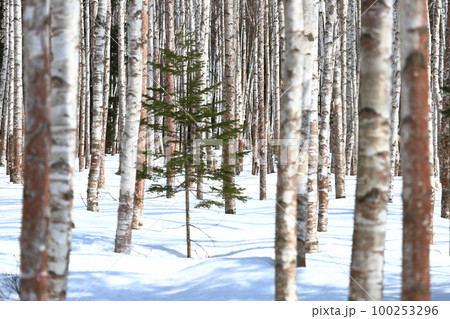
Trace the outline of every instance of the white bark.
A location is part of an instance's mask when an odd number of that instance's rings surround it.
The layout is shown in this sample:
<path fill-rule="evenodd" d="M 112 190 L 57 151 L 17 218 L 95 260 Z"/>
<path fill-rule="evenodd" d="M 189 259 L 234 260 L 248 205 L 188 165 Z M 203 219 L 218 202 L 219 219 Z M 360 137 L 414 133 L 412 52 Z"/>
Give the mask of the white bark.
<path fill-rule="evenodd" d="M 296 218 L 297 210 L 296 206 L 297 196 L 297 164 L 298 144 L 300 136 L 301 106 L 298 102 L 302 100 L 302 83 L 298 80 L 303 72 L 303 64 L 302 45 L 304 32 L 303 19 L 303 0 L 297 0 L 285 1 L 285 17 L 286 53 L 283 63 L 283 76 L 285 83 L 285 91 L 282 97 L 281 107 L 280 144 L 280 159 L 278 163 L 277 199 L 276 208 L 275 262 L 275 300 L 297 300 L 296 263 Z"/>
<path fill-rule="evenodd" d="M 98 0 L 98 10 L 94 28 L 95 38 L 95 48 L 93 65 L 94 65 L 93 75 L 92 100 L 93 98 L 92 121 L 91 159 L 87 195 L 87 209 L 91 211 L 98 211 L 98 192 L 100 172 L 100 167 L 102 152 L 102 130 L 104 106 L 103 105 L 104 71 L 106 23 L 107 0 Z"/>
<path fill-rule="evenodd" d="M 128 56 L 127 85 L 127 109 L 125 122 L 125 126 L 122 138 L 121 157 L 121 177 L 117 227 L 115 245 L 115 252 L 129 254 L 131 249 L 131 242 L 133 211 L 133 206 L 136 177 L 136 167 L 137 147 L 141 106 L 142 96 L 142 65 L 143 61 L 142 38 L 142 16 L 143 0 L 129 0 L 128 7 L 128 47 L 127 52 Z"/>
<path fill-rule="evenodd" d="M 359 118 L 358 172 L 356 194 L 351 268 L 350 291 L 349 300 L 363 300 L 370 301 L 383 299 L 383 270 L 389 176 L 390 126 L 392 64 L 390 58 L 392 54 L 392 0 L 377 3 L 367 0 L 362 2 L 362 8 L 366 10 L 362 20 L 361 38 L 361 76 Z"/>
<path fill-rule="evenodd" d="M 50 197 L 51 213 L 49 221 L 48 248 L 48 300 L 65 300 L 67 288 L 67 281 L 71 240 L 71 213 L 73 197 L 73 188 L 72 181 L 75 162 L 76 140 L 76 123 L 78 71 L 79 50 L 78 52 L 79 34 L 80 8 L 76 1 L 54 0 L 52 4 L 52 50 L 51 73 L 52 77 L 51 114 L 51 133 L 52 139 L 50 163 Z"/>

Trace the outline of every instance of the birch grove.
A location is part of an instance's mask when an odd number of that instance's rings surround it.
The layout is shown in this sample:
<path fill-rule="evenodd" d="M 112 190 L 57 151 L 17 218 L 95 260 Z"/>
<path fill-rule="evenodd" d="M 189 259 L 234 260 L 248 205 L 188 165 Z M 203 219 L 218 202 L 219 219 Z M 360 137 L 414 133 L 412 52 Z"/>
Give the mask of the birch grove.
<path fill-rule="evenodd" d="M 215 244 L 216 229 L 205 230 L 197 217 L 206 209 L 229 216 L 223 218 L 239 223 L 249 212 L 248 208 L 274 201 L 274 300 L 298 300 L 303 282 L 297 279 L 297 268 L 311 267 L 308 260 L 327 253 L 326 239 L 334 236 L 342 214 L 352 214 L 352 245 L 347 300 L 384 300 L 385 241 L 388 216 L 394 216 L 397 208 L 402 206 L 402 284 L 400 300 L 430 300 L 430 273 L 433 239 L 450 210 L 450 48 L 449 1 L 372 0 L 351 1 L 253 0 L 94 0 L 88 1 L 0 0 L 0 167 L 7 176 L 7 187 L 23 187 L 23 205 L 20 241 L 20 300 L 66 300 L 72 238 L 72 205 L 78 198 L 83 204 L 74 206 L 91 218 L 106 218 L 112 207 L 117 213 L 114 253 L 132 254 L 132 238 L 137 232 L 142 236 L 157 226 L 152 222 L 165 206 L 168 220 L 178 200 L 185 203 L 184 244 L 189 258 L 212 257 L 202 235 Z M 120 177 L 120 186 L 110 177 L 111 171 Z M 257 219 L 254 232 L 260 232 Z"/>

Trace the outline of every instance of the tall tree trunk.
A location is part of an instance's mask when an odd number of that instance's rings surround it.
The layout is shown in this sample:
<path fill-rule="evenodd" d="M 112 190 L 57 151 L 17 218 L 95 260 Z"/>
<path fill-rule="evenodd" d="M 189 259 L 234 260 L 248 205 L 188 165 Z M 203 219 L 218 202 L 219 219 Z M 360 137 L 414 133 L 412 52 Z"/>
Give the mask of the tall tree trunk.
<path fill-rule="evenodd" d="M 49 187 L 50 135 L 50 82 L 51 78 L 50 67 L 50 0 L 24 0 L 23 21 L 24 69 L 25 133 L 25 153 L 23 205 L 21 237 L 20 238 L 21 257 L 20 300 L 46 300 L 47 280 L 47 257 L 46 244 L 49 209 Z"/>
<path fill-rule="evenodd" d="M 392 67 L 390 59 L 392 52 L 392 29 L 393 23 L 392 0 L 374 3 L 373 0 L 363 0 L 362 9 L 365 13 L 361 19 L 362 28 L 361 39 L 361 69 L 359 119 L 359 137 L 357 182 L 354 221 L 349 300 L 383 300 L 383 272 L 387 206 L 389 183 L 390 121 L 390 115 Z"/>
<path fill-rule="evenodd" d="M 416 301 L 421 300 L 430 300 L 429 247 L 429 241 L 430 237 L 429 224 L 431 212 L 430 197 L 431 192 L 430 175 L 428 125 L 428 111 L 429 77 L 427 65 L 428 51 L 427 0 L 418 0 L 413 7 L 409 1 L 401 0 L 399 10 L 400 14 L 402 66 L 401 121 L 401 131 L 402 141 L 401 154 L 403 181 L 403 232 L 402 285 L 402 300 Z"/>
<path fill-rule="evenodd" d="M 175 51 L 175 17 L 174 0 L 166 0 L 165 5 L 166 50 L 167 49 L 173 52 Z M 167 115 L 164 119 L 164 124 L 167 128 L 167 134 L 164 142 L 166 162 L 170 161 L 175 150 L 175 127 L 173 117 Z M 164 88 L 166 92 L 164 95 L 165 102 L 169 105 L 174 105 L 174 99 L 173 95 L 175 91 L 175 80 L 173 72 L 164 72 Z M 168 168 L 166 184 L 168 188 L 166 196 L 170 198 L 174 196 L 175 179 L 174 172 Z M 174 112 L 173 107 L 170 112 Z"/>
<path fill-rule="evenodd" d="M 335 65 L 333 89 L 333 102 L 334 112 L 333 127 L 335 143 L 333 156 L 335 179 L 335 193 L 337 199 L 346 197 L 345 188 L 345 143 L 343 127 L 343 98 L 346 92 L 342 92 L 342 65 L 344 56 L 342 50 L 336 50 Z M 339 27 L 343 28 L 342 14 L 343 16 L 343 4 L 341 0 L 338 4 L 340 19 Z M 342 44 L 336 44 L 338 48 L 342 48 Z M 343 41 L 343 39 L 339 39 L 339 43 Z"/>
<path fill-rule="evenodd" d="M 259 141 L 258 139 L 259 168 L 259 173 L 260 181 L 259 185 L 260 189 L 260 200 L 265 200 L 267 196 L 267 184 L 266 180 L 267 174 L 267 146 L 265 126 L 265 110 L 264 87 L 264 32 L 265 24 L 264 20 L 265 5 L 264 0 L 259 0 L 257 30 L 258 28 L 258 58 L 257 62 L 258 66 L 258 107 L 259 111 L 258 122 L 258 133 Z"/>
<path fill-rule="evenodd" d="M 87 71 L 88 65 L 86 64 L 85 25 L 85 6 L 84 1 L 80 1 L 81 12 L 80 35 L 80 66 L 79 89 L 78 87 L 80 93 L 78 99 L 79 97 L 78 136 L 78 168 L 79 172 L 84 171 L 85 167 L 85 145 L 86 123 L 86 96 L 88 88 L 87 85 Z"/>
<path fill-rule="evenodd" d="M 11 176 L 12 178 L 12 182 L 18 184 L 22 183 L 23 149 L 22 137 L 23 135 L 22 125 L 23 117 L 23 102 L 22 69 L 22 5 L 20 0 L 14 0 L 14 47 L 15 51 L 14 56 L 14 131 L 14 169 Z"/>
<path fill-rule="evenodd" d="M 48 300 L 66 300 L 67 282 L 71 241 L 71 213 L 73 198 L 73 188 L 72 181 L 74 169 L 76 145 L 77 89 L 78 82 L 79 36 L 80 7 L 74 2 L 62 0 L 55 0 L 52 4 L 52 52 L 51 73 L 52 77 L 51 108 L 51 135 L 52 139 L 50 162 L 50 202 L 51 212 L 49 220 L 48 241 Z"/>
<path fill-rule="evenodd" d="M 286 91 L 282 93 L 280 121 L 280 157 L 278 163 L 278 170 L 276 214 L 275 255 L 275 300 L 297 300 L 296 263 L 296 221 L 297 209 L 296 205 L 297 181 L 297 148 L 300 137 L 301 107 L 298 102 L 302 99 L 302 83 L 297 79 L 303 70 L 302 42 L 304 33 L 303 22 L 303 0 L 289 0 L 285 2 L 285 16 L 286 54 L 282 63 Z"/>
<path fill-rule="evenodd" d="M 100 173 L 100 167 L 102 152 L 102 134 L 103 114 L 104 110 L 103 103 L 104 70 L 106 25 L 107 0 L 98 0 L 98 10 L 95 22 L 94 32 L 95 34 L 95 45 L 93 77 L 93 87 L 92 94 L 93 98 L 92 121 L 91 158 L 87 194 L 87 209 L 94 212 L 99 210 L 98 205 L 98 188 Z"/>
<path fill-rule="evenodd" d="M 225 9 L 224 13 L 225 45 L 224 93 L 226 102 L 225 106 L 226 112 L 223 116 L 223 121 L 233 121 L 236 104 L 236 85 L 235 81 L 236 55 L 236 28 L 235 23 L 234 0 L 224 0 L 224 5 Z M 234 139 L 229 139 L 224 141 L 223 152 L 223 162 L 226 172 L 223 182 L 224 189 L 228 189 L 230 185 L 234 183 L 234 169 L 236 152 L 235 141 Z M 225 214 L 236 214 L 235 198 L 231 195 L 225 192 L 224 196 L 225 208 Z M 226 131 L 231 130 L 233 127 L 228 127 Z"/>
<path fill-rule="evenodd" d="M 391 122 L 391 133 L 390 168 L 390 179 L 388 201 L 393 203 L 394 191 L 394 182 L 396 163 L 396 157 L 399 150 L 398 136 L 399 126 L 399 115 L 400 99 L 401 81 L 400 52 L 399 15 L 398 8 L 399 0 L 394 0 L 393 9 L 394 24 L 393 31 L 393 41 L 392 64 L 392 99 Z"/>
<path fill-rule="evenodd" d="M 107 0 L 106 20 L 105 24 L 104 61 L 104 71 L 103 94 L 103 111 L 102 120 L 101 143 L 100 170 L 99 175 L 98 188 L 105 188 L 105 163 L 106 141 L 106 136 L 108 119 L 109 105 L 110 89 L 111 61 L 110 55 L 111 51 L 111 21 L 112 23 L 111 1 Z"/>
<path fill-rule="evenodd" d="M 308 1 L 304 1 L 304 16 L 305 32 L 304 49 L 305 59 L 304 64 L 305 66 L 303 86 L 304 84 L 304 92 L 308 91 L 303 100 L 304 102 L 303 106 L 309 109 L 309 129 L 308 152 L 307 188 L 308 202 L 306 229 L 307 236 L 304 250 L 308 253 L 314 253 L 319 251 L 319 244 L 317 232 L 318 220 L 317 221 L 318 205 L 318 185 L 317 181 L 318 159 L 318 150 L 319 146 L 318 139 L 318 111 L 319 79 L 318 50 L 319 4 Z"/>
<path fill-rule="evenodd" d="M 126 5 L 126 0 L 119 0 L 118 7 L 118 78 L 119 86 L 118 90 L 119 100 L 119 109 L 118 140 L 119 148 L 120 149 L 122 142 L 123 133 L 125 121 L 126 109 L 126 89 L 127 85 L 126 80 L 126 75 L 125 52 L 126 48 L 125 43 L 125 27 Z M 122 152 L 119 150 L 119 156 L 121 157 Z"/>
<path fill-rule="evenodd" d="M 137 147 L 142 97 L 142 82 L 143 78 L 142 73 L 143 54 L 142 33 L 142 18 L 143 0 L 129 0 L 128 5 L 128 47 L 127 52 L 128 58 L 127 83 L 127 108 L 125 124 L 122 140 L 121 171 L 120 194 L 119 198 L 118 219 L 115 243 L 115 252 L 129 254 L 131 249 L 132 222 L 133 216 L 133 207 L 136 177 L 136 169 Z"/>
<path fill-rule="evenodd" d="M 133 213 L 133 229 L 142 229 L 143 225 L 144 193 L 145 195 L 145 179 L 141 173 L 141 177 L 136 180 L 135 189 Z M 137 157 L 136 169 L 141 172 L 145 169 L 146 156 L 145 154 L 146 150 L 146 125 L 144 124 L 139 125 Z M 143 0 L 142 21 L 142 43 L 143 61 L 147 61 L 148 45 L 148 0 Z M 147 92 L 147 63 L 142 63 L 142 92 Z M 147 120 L 147 112 L 145 107 L 141 106 L 140 113 L 140 122 Z"/>
<path fill-rule="evenodd" d="M 330 160 L 330 145 L 329 141 L 330 131 L 330 114 L 332 98 L 333 80 L 333 65 L 334 47 L 333 43 L 334 27 L 336 19 L 336 6 L 334 0 L 326 0 L 326 13 L 325 36 L 325 48 L 324 67 L 322 75 L 323 81 L 321 88 L 321 97 L 320 114 L 321 116 L 319 138 L 319 152 L 318 175 L 319 214 L 318 221 L 318 232 L 326 232 L 328 224 L 328 186 L 329 182 L 328 175 L 328 167 Z"/>
<path fill-rule="evenodd" d="M 442 159 L 441 170 L 442 198 L 441 199 L 441 217 L 448 219 L 450 218 L 450 116 L 442 116 L 442 129 L 443 133 L 441 147 L 441 155 Z M 446 45 L 444 59 L 444 70 L 445 68 L 443 86 L 449 88 L 450 88 L 450 11 L 447 7 L 447 16 Z M 443 109 L 448 112 L 450 109 L 450 92 L 443 92 Z"/>
<path fill-rule="evenodd" d="M 0 147 L 0 166 L 3 167 L 6 165 L 7 136 L 6 131 L 7 133 L 9 107 L 8 106 L 8 88 L 9 78 L 8 74 L 9 64 L 9 55 L 10 47 L 9 43 L 10 25 L 9 27 L 10 13 L 9 15 L 10 10 L 6 10 L 9 6 L 9 0 L 5 1 L 4 19 L 3 24 L 4 22 L 5 37 L 3 53 L 2 61 L 1 76 L 0 98 L 1 108 L 1 114 L 0 112 L 1 120 Z"/>

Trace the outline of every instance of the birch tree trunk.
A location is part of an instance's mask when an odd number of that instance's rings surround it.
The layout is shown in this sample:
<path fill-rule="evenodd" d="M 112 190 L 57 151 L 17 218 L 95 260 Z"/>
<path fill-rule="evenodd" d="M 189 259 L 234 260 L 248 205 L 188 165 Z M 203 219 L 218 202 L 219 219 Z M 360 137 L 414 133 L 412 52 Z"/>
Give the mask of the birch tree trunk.
<path fill-rule="evenodd" d="M 442 128 L 443 132 L 441 149 L 441 156 L 443 160 L 441 166 L 441 181 L 442 187 L 441 210 L 441 217 L 444 218 L 449 219 L 450 215 L 450 117 L 442 116 Z M 446 46 L 444 58 L 444 81 L 443 86 L 450 87 L 450 17 L 447 16 L 447 24 L 446 41 L 445 39 Z M 450 108 L 450 92 L 443 92 L 443 109 L 448 111 Z M 450 15 L 450 11 L 449 9 L 446 15 Z"/>
<path fill-rule="evenodd" d="M 103 111 L 102 118 L 101 141 L 101 145 L 100 168 L 99 175 L 98 188 L 105 188 L 105 156 L 106 148 L 105 150 L 106 138 L 107 124 L 108 120 L 109 104 L 111 73 L 111 29 L 112 16 L 111 7 L 111 1 L 107 0 L 107 4 L 105 26 L 104 56 L 104 65 L 103 88 Z"/>
<path fill-rule="evenodd" d="M 133 213 L 133 229 L 142 229 L 143 225 L 144 193 L 145 195 L 145 178 L 142 177 L 136 180 Z M 139 125 L 137 157 L 136 169 L 139 171 L 143 171 L 145 167 L 146 158 L 145 154 L 146 150 L 146 125 Z M 143 0 L 142 21 L 142 50 L 143 56 L 142 60 L 146 62 L 148 50 L 148 0 Z M 142 92 L 146 92 L 147 88 L 147 63 L 142 63 Z M 147 112 L 145 107 L 141 106 L 140 111 L 140 121 L 145 121 L 147 118 Z"/>
<path fill-rule="evenodd" d="M 309 137 L 308 141 L 307 192 L 308 203 L 306 229 L 307 235 L 305 245 L 305 251 L 308 253 L 314 253 L 319 251 L 319 244 L 317 232 L 318 193 L 317 182 L 318 156 L 318 150 L 319 146 L 318 139 L 318 108 L 319 82 L 318 47 L 319 5 L 310 1 L 304 1 L 303 4 L 305 32 L 304 49 L 304 63 L 305 67 L 303 84 L 304 90 L 303 106 L 309 110 Z"/>
<path fill-rule="evenodd" d="M 258 145 L 259 162 L 260 192 L 260 200 L 265 200 L 267 196 L 267 187 L 266 183 L 267 171 L 267 141 L 265 137 L 266 136 L 265 123 L 266 118 L 265 115 L 264 83 L 264 34 L 265 22 L 264 15 L 265 11 L 264 0 L 259 0 L 257 29 L 258 31 L 258 58 L 257 62 L 258 66 L 258 108 L 259 112 L 258 121 L 258 138 L 259 136 Z"/>
<path fill-rule="evenodd" d="M 119 0 L 118 5 L 119 6 L 118 11 L 118 71 L 119 93 L 118 91 L 119 99 L 119 122 L 118 126 L 119 130 L 118 137 L 119 148 L 121 147 L 121 143 L 123 134 L 125 120 L 126 108 L 126 76 L 125 53 L 126 48 L 125 43 L 125 26 L 126 4 L 126 0 Z M 121 157 L 121 150 L 119 154 Z"/>
<path fill-rule="evenodd" d="M 330 145 L 329 141 L 330 131 L 330 114 L 332 98 L 333 82 L 333 65 L 334 47 L 333 43 L 334 27 L 336 19 L 336 6 L 333 0 L 326 0 L 325 48 L 324 65 L 322 76 L 323 77 L 321 89 L 321 105 L 320 112 L 321 116 L 319 138 L 319 151 L 318 174 L 319 217 L 318 218 L 318 232 L 326 232 L 328 224 L 328 186 L 329 182 L 328 175 L 328 167 L 330 160 Z"/>
<path fill-rule="evenodd" d="M 91 158 L 87 194 L 87 209 L 94 212 L 99 210 L 98 205 L 98 192 L 100 172 L 100 167 L 102 152 L 102 136 L 103 114 L 104 110 L 103 103 L 104 69 L 105 51 L 105 47 L 107 0 L 98 0 L 98 10 L 95 22 L 94 32 L 95 34 L 95 44 L 93 78 L 92 96 L 93 100 L 92 119 Z"/>
<path fill-rule="evenodd" d="M 402 145 L 401 152 L 403 183 L 403 221 L 402 300 L 416 301 L 421 300 L 430 300 L 429 247 L 430 234 L 429 229 L 429 224 L 431 212 L 430 197 L 431 192 L 430 175 L 428 125 L 428 111 L 429 77 L 427 65 L 428 54 L 427 50 L 428 42 L 427 7 L 427 0 L 417 1 L 413 7 L 409 1 L 401 0 L 399 9 L 400 15 L 402 63 L 401 126 Z"/>
<path fill-rule="evenodd" d="M 118 214 L 118 219 L 115 243 L 115 252 L 120 253 L 129 254 L 131 249 L 132 222 L 133 216 L 133 207 L 136 177 L 136 169 L 137 147 L 142 97 L 142 82 L 143 78 L 142 73 L 143 54 L 142 33 L 142 18 L 143 0 L 129 0 L 128 5 L 128 46 L 127 53 L 128 57 L 127 84 L 127 108 L 124 132 L 122 138 L 121 173 L 120 192 Z"/>
<path fill-rule="evenodd" d="M 361 19 L 361 68 L 359 118 L 359 137 L 357 182 L 354 221 L 349 300 L 383 300 L 383 272 L 387 206 L 389 183 L 390 117 L 392 66 L 390 59 L 392 52 L 392 29 L 393 23 L 392 0 L 374 3 L 373 0 L 363 0 L 362 9 L 365 13 Z"/>
<path fill-rule="evenodd" d="M 301 107 L 298 102 L 302 99 L 302 82 L 297 80 L 303 71 L 303 65 L 302 44 L 304 31 L 303 24 L 303 0 L 286 0 L 285 5 L 285 17 L 286 53 L 283 63 L 283 77 L 286 90 L 282 95 L 280 115 L 280 157 L 278 163 L 278 170 L 276 214 L 275 255 L 275 300 L 297 300 L 296 263 L 296 246 L 297 184 L 297 163 L 298 145 L 300 137 Z"/>
<path fill-rule="evenodd" d="M 388 202 L 393 202 L 394 190 L 394 182 L 396 161 L 396 157 L 399 150 L 399 138 L 398 134 L 399 128 L 399 111 L 400 101 L 401 81 L 400 50 L 399 17 L 398 7 L 399 0 L 394 0 L 393 9 L 393 20 L 394 24 L 393 31 L 393 42 L 392 65 L 392 99 L 391 122 L 391 133 L 390 168 L 390 178 Z"/>
<path fill-rule="evenodd" d="M 9 109 L 8 104 L 8 83 L 9 78 L 8 74 L 9 64 L 9 54 L 10 48 L 9 41 L 10 25 L 9 27 L 10 13 L 9 15 L 10 10 L 6 10 L 6 8 L 9 8 L 9 0 L 5 1 L 5 9 L 3 18 L 4 30 L 4 38 L 5 36 L 2 61 L 1 76 L 0 98 L 1 108 L 1 122 L 0 145 L 0 166 L 3 167 L 6 165 L 6 154 L 7 142 L 6 144 L 7 137 L 6 130 L 7 132 L 8 121 L 7 123 Z"/>
<path fill-rule="evenodd" d="M 343 132 L 342 95 L 342 65 L 341 67 L 342 59 L 342 55 L 340 51 L 336 50 L 335 57 L 335 62 L 333 82 L 333 111 L 334 115 L 333 126 L 333 133 L 335 145 L 334 146 L 333 158 L 335 178 L 335 191 L 337 199 L 346 197 L 345 190 L 345 158 L 344 149 L 345 151 Z M 336 48 L 340 48 L 340 38 L 336 42 Z"/>
<path fill-rule="evenodd" d="M 25 150 L 24 183 L 22 225 L 20 241 L 21 255 L 20 300 L 46 300 L 47 280 L 47 255 L 46 246 L 49 206 L 49 171 L 50 149 L 50 82 L 51 78 L 50 67 L 50 0 L 25 0 L 23 14 L 24 73 L 25 129 Z"/>
<path fill-rule="evenodd" d="M 166 49 L 175 52 L 175 16 L 174 0 L 165 0 L 165 7 Z M 168 162 L 173 156 L 175 149 L 175 127 L 173 117 L 166 116 L 164 119 L 164 124 L 167 128 L 167 135 L 165 139 L 165 152 L 166 162 Z M 169 105 L 174 105 L 174 100 L 173 95 L 175 91 L 175 80 L 173 72 L 164 72 L 164 88 L 167 94 L 164 94 L 164 100 Z M 175 185 L 175 179 L 174 172 L 168 167 L 166 184 L 168 188 L 166 196 L 170 198 L 174 196 L 173 189 Z M 175 111 L 173 107 L 171 112 Z"/>
<path fill-rule="evenodd" d="M 22 184 L 23 148 L 22 138 L 23 134 L 22 126 L 23 116 L 23 92 L 22 79 L 23 81 L 22 72 L 22 7 L 21 0 L 14 0 L 14 64 L 14 131 L 14 169 L 11 176 L 13 184 Z"/>
<path fill-rule="evenodd" d="M 224 13 L 225 45 L 224 91 L 224 95 L 226 102 L 225 106 L 226 112 L 223 116 L 223 121 L 233 121 L 236 104 L 236 86 L 235 79 L 236 57 L 236 28 L 235 23 L 234 0 L 224 0 L 224 5 L 225 9 Z M 223 154 L 223 164 L 226 168 L 226 175 L 223 180 L 224 188 L 227 189 L 229 185 L 234 183 L 234 169 L 236 152 L 235 139 L 224 141 Z M 226 193 L 224 194 L 225 210 L 225 214 L 236 214 L 236 206 L 234 197 Z M 232 127 L 225 129 L 230 131 Z"/>
<path fill-rule="evenodd" d="M 51 72 L 52 78 L 51 105 L 51 135 L 52 139 L 50 162 L 50 202 L 51 212 L 49 220 L 48 241 L 48 300 L 66 300 L 67 282 L 71 241 L 71 213 L 73 198 L 73 188 L 72 181 L 75 162 L 76 136 L 77 86 L 78 82 L 79 34 L 80 8 L 75 1 L 56 0 L 52 1 L 52 51 Z"/>

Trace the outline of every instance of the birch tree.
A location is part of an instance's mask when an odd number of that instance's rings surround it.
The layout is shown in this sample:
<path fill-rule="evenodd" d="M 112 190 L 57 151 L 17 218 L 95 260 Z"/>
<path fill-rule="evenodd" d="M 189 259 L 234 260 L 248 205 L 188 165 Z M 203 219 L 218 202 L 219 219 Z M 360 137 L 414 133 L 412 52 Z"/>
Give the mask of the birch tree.
<path fill-rule="evenodd" d="M 165 13 L 166 49 L 175 52 L 175 23 L 174 0 L 165 0 Z M 165 139 L 165 152 L 166 162 L 168 162 L 173 156 L 175 149 L 175 127 L 173 117 L 167 115 L 164 119 L 164 124 L 168 129 L 167 135 Z M 165 102 L 174 106 L 173 96 L 175 89 L 175 81 L 173 73 L 169 72 L 164 72 L 164 89 L 166 93 L 164 97 Z M 173 173 L 169 171 L 166 182 L 169 187 L 167 193 L 167 198 L 174 197 L 173 191 L 170 187 L 174 188 L 175 182 L 175 177 Z"/>
<path fill-rule="evenodd" d="M 14 65 L 14 132 L 14 150 L 13 148 L 14 156 L 14 163 L 13 165 L 14 169 L 12 172 L 11 178 L 12 182 L 18 184 L 22 183 L 23 147 L 22 139 L 23 133 L 22 127 L 23 115 L 23 108 L 22 67 L 22 7 L 21 0 L 14 0 Z"/>
<path fill-rule="evenodd" d="M 49 208 L 49 171 L 50 149 L 50 49 L 50 0 L 25 0 L 23 13 L 24 75 L 25 127 L 25 148 L 23 208 L 22 217 L 22 225 L 20 241 L 21 255 L 20 300 L 45 300 L 47 284 L 46 243 Z"/>
<path fill-rule="evenodd" d="M 409 1 L 401 0 L 399 9 L 400 15 L 402 64 L 401 121 L 401 134 L 402 138 L 401 157 L 403 180 L 403 190 L 402 194 L 403 206 L 402 289 L 402 300 L 416 301 L 421 300 L 430 300 L 429 247 L 430 234 L 429 225 L 431 210 L 430 196 L 432 192 L 430 178 L 430 152 L 428 132 L 428 97 L 429 92 L 428 55 L 427 49 L 428 45 L 427 0 L 416 1 L 413 7 Z"/>
<path fill-rule="evenodd" d="M 303 72 L 303 64 L 302 45 L 304 29 L 303 22 L 303 0 L 286 0 L 285 5 L 285 24 L 286 52 L 282 63 L 286 90 L 282 95 L 280 115 L 280 159 L 278 163 L 278 171 L 276 213 L 275 256 L 275 300 L 297 300 L 296 263 L 296 240 L 297 190 L 297 167 L 298 141 L 300 137 L 301 107 L 298 102 L 302 97 L 302 84 L 298 79 Z"/>
<path fill-rule="evenodd" d="M 236 98 L 235 67 L 236 69 L 236 32 L 235 19 L 234 0 L 224 0 L 224 11 L 225 49 L 224 54 L 225 58 L 224 79 L 224 95 L 226 102 L 225 106 L 226 112 L 223 116 L 223 121 L 233 121 L 234 117 Z M 233 138 L 228 140 L 224 141 L 223 152 L 223 164 L 227 172 L 224 178 L 223 184 L 225 189 L 229 189 L 234 182 L 234 169 L 236 153 L 235 141 Z M 225 214 L 236 214 L 236 209 L 235 198 L 226 193 L 224 194 L 225 210 Z M 226 130 L 231 130 L 231 127 Z"/>
<path fill-rule="evenodd" d="M 76 117 L 78 73 L 78 53 L 80 9 L 76 2 L 61 0 L 53 0 L 52 5 L 51 21 L 52 27 L 52 51 L 51 72 L 52 80 L 51 103 L 51 134 L 52 140 L 50 162 L 50 210 L 48 241 L 48 300 L 65 300 L 67 289 L 67 281 L 71 240 L 71 213 L 73 198 L 73 189 L 72 180 L 74 171 L 76 144 Z"/>
<path fill-rule="evenodd" d="M 305 251 L 309 253 L 319 252 L 319 245 L 317 231 L 317 227 L 318 191 L 317 186 L 318 150 L 319 146 L 318 139 L 318 103 L 319 87 L 318 44 L 319 7 L 318 2 L 304 1 L 304 19 L 305 31 L 304 50 L 305 54 L 304 61 L 304 90 L 303 105 L 309 109 L 309 133 L 308 146 L 307 195 L 307 213 L 306 232 L 307 234 L 305 246 Z"/>
<path fill-rule="evenodd" d="M 122 136 L 121 159 L 121 174 L 118 216 L 115 244 L 115 252 L 129 254 L 131 249 L 132 222 L 133 216 L 133 205 L 135 192 L 136 172 L 137 145 L 138 139 L 140 114 L 142 98 L 142 65 L 143 61 L 142 34 L 142 18 L 143 0 L 129 0 L 128 5 L 128 44 L 127 51 L 128 59 L 127 82 L 127 108 L 124 131 Z"/>
<path fill-rule="evenodd" d="M 442 187 L 441 210 L 441 217 L 448 219 L 450 216 L 450 141 L 450 117 L 447 115 L 442 117 L 442 129 L 443 133 L 441 147 L 442 148 L 441 153 L 442 160 L 441 167 L 441 181 Z M 445 71 L 444 74 L 444 79 L 443 83 L 445 88 L 450 88 L 450 16 L 447 16 L 447 30 L 445 42 L 446 42 L 445 54 L 443 58 Z M 443 94 L 443 109 L 449 112 L 450 108 L 450 89 L 448 89 Z M 450 15 L 450 11 L 449 9 L 446 15 Z"/>
<path fill-rule="evenodd" d="M 336 5 L 334 0 L 326 0 L 326 10 L 325 37 L 325 45 L 324 68 L 322 72 L 321 99 L 320 112 L 319 151 L 318 174 L 319 217 L 318 218 L 318 231 L 323 232 L 327 231 L 328 221 L 328 186 L 329 182 L 328 177 L 328 167 L 330 159 L 330 146 L 329 142 L 330 130 L 330 117 L 332 97 L 333 81 L 333 63 L 334 47 L 333 43 L 334 27 L 336 19 Z"/>
<path fill-rule="evenodd" d="M 390 59 L 392 52 L 392 27 L 393 23 L 392 0 L 374 3 L 373 0 L 363 0 L 361 8 L 365 13 L 361 19 L 361 41 L 360 52 L 361 56 L 359 122 L 358 166 L 355 205 L 349 300 L 382 300 L 383 294 L 383 277 L 384 249 L 389 181 L 390 123 L 391 84 L 392 66 Z"/>
<path fill-rule="evenodd" d="M 99 210 L 98 205 L 98 194 L 102 148 L 102 136 L 103 114 L 104 110 L 103 106 L 104 96 L 103 88 L 104 82 L 104 71 L 106 23 L 107 3 L 108 0 L 98 0 L 98 9 L 94 27 L 95 39 L 95 46 L 93 66 L 92 91 L 93 106 L 92 111 L 92 124 L 91 155 L 87 195 L 87 209 L 94 212 Z"/>

